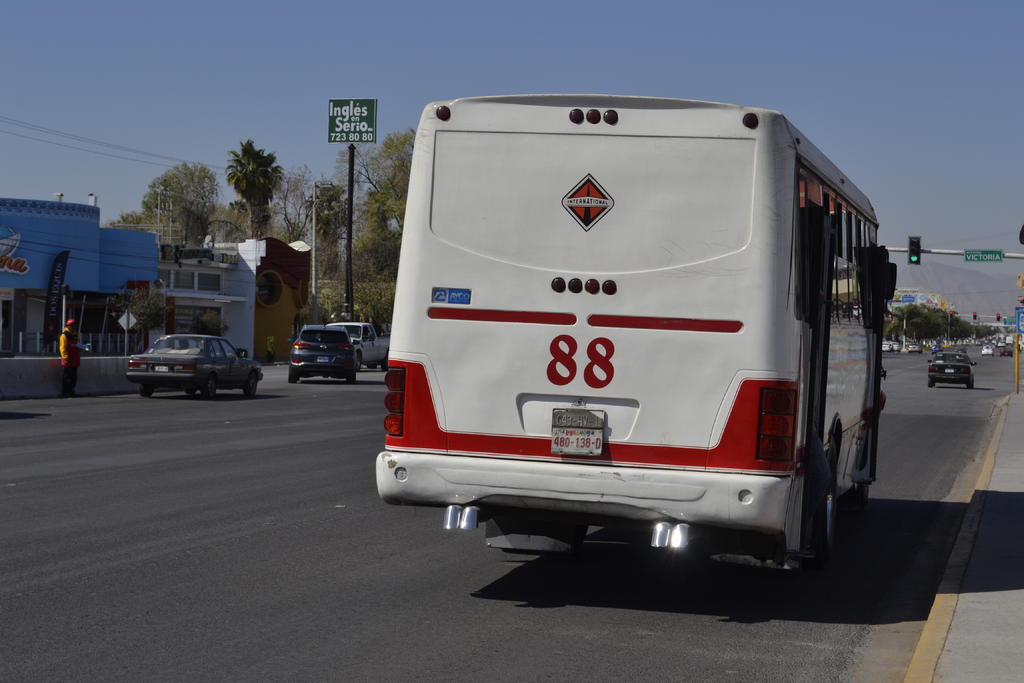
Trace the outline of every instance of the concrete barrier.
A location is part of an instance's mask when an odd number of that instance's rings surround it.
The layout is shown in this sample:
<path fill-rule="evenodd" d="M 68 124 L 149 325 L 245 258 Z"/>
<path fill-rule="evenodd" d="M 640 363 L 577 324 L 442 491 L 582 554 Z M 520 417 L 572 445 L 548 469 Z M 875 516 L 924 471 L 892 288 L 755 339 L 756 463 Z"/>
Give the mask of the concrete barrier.
<path fill-rule="evenodd" d="M 55 397 L 60 395 L 62 370 L 59 358 L 16 357 L 12 358 L 0 358 L 0 400 Z M 137 390 L 137 386 L 124 378 L 128 359 L 122 356 L 112 357 L 87 357 L 82 357 L 78 375 L 76 393 L 86 395 L 132 393 Z"/>

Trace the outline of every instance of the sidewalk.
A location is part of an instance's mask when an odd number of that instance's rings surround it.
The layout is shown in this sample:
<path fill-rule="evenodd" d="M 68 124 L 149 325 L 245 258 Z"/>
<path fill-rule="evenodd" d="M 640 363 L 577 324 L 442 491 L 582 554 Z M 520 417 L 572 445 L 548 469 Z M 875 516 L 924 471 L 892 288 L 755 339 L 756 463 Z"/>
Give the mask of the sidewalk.
<path fill-rule="evenodd" d="M 1024 395 L 1011 395 L 990 481 L 981 494 L 981 516 L 967 568 L 956 596 L 952 620 L 935 672 L 935 681 L 1024 681 Z"/>

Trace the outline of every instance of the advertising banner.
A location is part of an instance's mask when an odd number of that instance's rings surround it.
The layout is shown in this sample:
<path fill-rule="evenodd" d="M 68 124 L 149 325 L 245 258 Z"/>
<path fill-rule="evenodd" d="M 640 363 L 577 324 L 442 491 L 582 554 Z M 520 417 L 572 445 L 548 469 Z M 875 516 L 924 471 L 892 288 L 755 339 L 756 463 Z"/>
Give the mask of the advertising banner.
<path fill-rule="evenodd" d="M 61 301 L 61 293 L 66 273 L 69 250 L 64 250 L 57 254 L 54 259 L 47 288 L 44 325 L 44 343 L 49 343 L 56 339 L 63 327 L 64 321 L 60 320 L 62 310 Z"/>

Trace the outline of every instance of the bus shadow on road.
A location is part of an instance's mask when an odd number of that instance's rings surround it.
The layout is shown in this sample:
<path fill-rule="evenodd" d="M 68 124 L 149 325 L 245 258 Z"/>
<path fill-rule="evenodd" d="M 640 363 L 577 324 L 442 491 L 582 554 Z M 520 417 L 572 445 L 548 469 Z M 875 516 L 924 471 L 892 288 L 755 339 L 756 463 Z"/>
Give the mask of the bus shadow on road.
<path fill-rule="evenodd" d="M 754 623 L 779 619 L 826 623 L 873 624 L 926 620 L 967 505 L 957 503 L 874 499 L 865 512 L 839 519 L 837 557 L 825 571 L 769 569 L 695 560 L 683 554 L 627 544 L 603 530 L 590 534 L 577 556 L 516 556 L 510 572 L 472 594 L 481 599 L 518 602 L 521 607 L 554 608 L 570 605 L 714 615 L 731 622 Z M 986 586 L 983 590 L 1014 590 L 1024 588 L 1024 573 L 1003 573 L 1004 581 Z M 1017 510 L 1017 520 L 1024 514 L 1024 500 L 1018 495 L 1010 504 Z"/>

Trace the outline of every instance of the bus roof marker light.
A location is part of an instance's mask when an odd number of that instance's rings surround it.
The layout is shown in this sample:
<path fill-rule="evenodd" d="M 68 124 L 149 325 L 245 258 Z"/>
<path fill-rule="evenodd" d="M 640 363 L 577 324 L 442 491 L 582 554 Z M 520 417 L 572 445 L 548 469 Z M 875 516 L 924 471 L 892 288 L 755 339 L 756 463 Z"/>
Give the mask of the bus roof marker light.
<path fill-rule="evenodd" d="M 600 290 L 600 286 L 599 282 L 595 279 L 588 279 L 585 284 L 585 288 L 587 292 L 594 295 L 598 294 Z"/>
<path fill-rule="evenodd" d="M 442 105 L 436 108 L 436 112 L 437 118 L 443 121 L 448 121 L 451 116 L 451 112 L 450 108 L 446 105 Z"/>
<path fill-rule="evenodd" d="M 568 283 L 568 289 L 573 293 L 578 293 L 582 291 L 583 285 L 582 281 L 578 278 L 572 278 Z"/>
<path fill-rule="evenodd" d="M 743 116 L 742 121 L 743 125 L 750 129 L 756 129 L 759 124 L 759 119 L 757 115 L 752 113 L 748 113 Z"/>
<path fill-rule="evenodd" d="M 613 110 L 605 110 L 603 117 L 606 124 L 612 125 L 616 125 L 618 121 L 618 116 L 617 111 Z"/>
<path fill-rule="evenodd" d="M 560 277 L 557 277 L 552 280 L 551 285 L 552 289 L 556 292 L 561 293 L 566 290 L 566 283 L 564 279 Z"/>
<path fill-rule="evenodd" d="M 584 119 L 584 112 L 580 109 L 576 108 L 571 110 L 569 114 L 569 118 L 572 123 L 577 124 L 581 124 Z"/>
<path fill-rule="evenodd" d="M 592 124 L 598 124 L 601 120 L 601 113 L 596 109 L 591 109 L 587 111 L 586 116 L 587 121 Z"/>
<path fill-rule="evenodd" d="M 614 295 L 617 291 L 617 284 L 612 280 L 607 280 L 602 283 L 602 291 L 607 295 Z"/>

